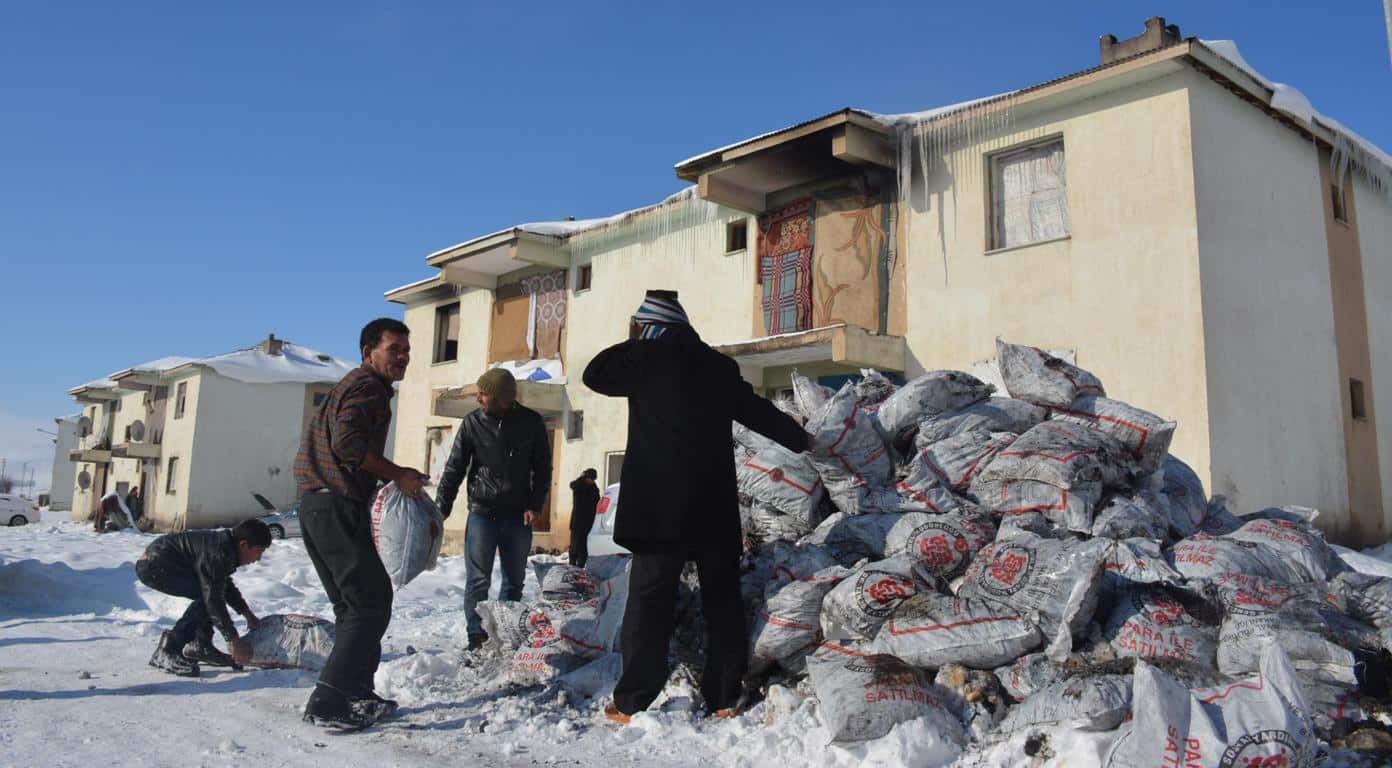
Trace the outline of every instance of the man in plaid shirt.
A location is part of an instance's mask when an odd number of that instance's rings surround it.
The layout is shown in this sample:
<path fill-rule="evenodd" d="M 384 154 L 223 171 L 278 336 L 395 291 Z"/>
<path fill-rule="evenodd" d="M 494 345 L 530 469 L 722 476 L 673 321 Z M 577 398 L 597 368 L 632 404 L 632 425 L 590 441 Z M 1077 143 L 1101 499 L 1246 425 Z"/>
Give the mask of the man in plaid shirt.
<path fill-rule="evenodd" d="M 301 495 L 300 518 L 305 547 L 335 610 L 336 642 L 307 704 L 303 719 L 323 726 L 353 730 L 363 728 L 395 710 L 396 703 L 375 695 L 372 679 L 381 660 L 381 641 L 391 617 L 392 585 L 373 543 L 370 509 L 378 481 L 393 482 L 405 494 L 417 493 L 428 478 L 417 470 L 396 465 L 383 457 L 391 416 L 392 383 L 403 380 L 410 356 L 409 329 L 399 321 L 382 317 L 366 325 L 359 336 L 363 364 L 346 375 L 327 395 L 304 435 L 293 469 Z"/>

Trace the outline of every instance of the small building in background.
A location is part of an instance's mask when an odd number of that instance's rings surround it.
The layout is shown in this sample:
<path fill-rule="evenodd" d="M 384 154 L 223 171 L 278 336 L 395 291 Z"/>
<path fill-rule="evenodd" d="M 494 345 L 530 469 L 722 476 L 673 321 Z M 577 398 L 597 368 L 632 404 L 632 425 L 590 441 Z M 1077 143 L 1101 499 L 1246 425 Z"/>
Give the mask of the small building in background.
<path fill-rule="evenodd" d="M 83 409 L 77 424 L 78 445 L 66 456 L 75 467 L 72 518 L 90 520 L 102 496 L 112 491 L 125 495 L 136 485 L 143 489 L 144 513 L 158 531 L 226 526 L 265 513 L 252 494 L 258 493 L 283 509 L 296 502 L 297 492 L 292 467 L 304 428 L 332 386 L 353 368 L 354 364 L 272 336 L 256 346 L 206 358 L 170 357 L 131 367 L 69 391 Z"/>
<path fill-rule="evenodd" d="M 40 495 L 41 506 L 45 505 L 52 511 L 71 511 L 76 475 L 76 466 L 69 459 L 70 452 L 78 447 L 77 431 L 81 412 L 71 415 L 54 419 L 56 432 L 49 493 Z"/>

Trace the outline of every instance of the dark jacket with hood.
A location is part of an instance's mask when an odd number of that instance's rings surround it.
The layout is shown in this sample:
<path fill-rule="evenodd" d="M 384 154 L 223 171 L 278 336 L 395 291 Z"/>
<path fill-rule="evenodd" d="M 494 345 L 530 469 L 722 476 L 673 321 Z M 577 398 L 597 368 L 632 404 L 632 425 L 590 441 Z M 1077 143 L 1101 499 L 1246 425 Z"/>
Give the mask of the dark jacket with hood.
<path fill-rule="evenodd" d="M 624 458 L 614 540 L 634 552 L 686 553 L 716 550 L 739 552 L 742 540 L 733 456 L 732 422 L 736 421 L 799 453 L 808 449 L 807 435 L 796 422 L 759 395 L 741 378 L 736 362 L 705 344 L 690 326 L 679 325 L 653 340 L 630 340 L 601 351 L 584 370 L 583 383 L 596 393 L 627 398 L 629 407 L 627 451 Z"/>
<path fill-rule="evenodd" d="M 549 493 L 552 476 L 552 455 L 548 431 L 540 414 L 515 402 L 499 419 L 489 416 L 480 407 L 463 418 L 441 477 L 436 499 L 439 510 L 446 518 L 450 515 L 461 483 L 467 478 L 468 511 L 494 517 L 521 516 L 525 510 L 542 511 Z"/>
<path fill-rule="evenodd" d="M 588 533 L 593 524 L 596 514 L 597 505 L 601 495 L 599 488 L 595 482 L 590 482 L 583 476 L 569 483 L 572 494 L 572 508 L 569 528 L 573 532 Z"/>
<path fill-rule="evenodd" d="M 248 606 L 232 579 L 232 574 L 239 566 L 236 543 L 230 530 L 197 530 L 163 535 L 150 544 L 140 559 L 146 562 L 146 568 L 173 571 L 191 571 L 197 576 L 209 618 L 222 636 L 229 642 L 239 636 L 228 611 L 228 606 L 244 615 L 248 610 Z"/>

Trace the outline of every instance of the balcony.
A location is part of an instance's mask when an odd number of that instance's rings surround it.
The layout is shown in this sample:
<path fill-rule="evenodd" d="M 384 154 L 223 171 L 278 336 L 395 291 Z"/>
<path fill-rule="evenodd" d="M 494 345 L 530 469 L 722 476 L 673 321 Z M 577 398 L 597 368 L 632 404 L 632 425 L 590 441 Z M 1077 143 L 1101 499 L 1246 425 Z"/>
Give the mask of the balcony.
<path fill-rule="evenodd" d="M 564 384 L 522 380 L 517 382 L 518 402 L 546 417 L 559 417 L 564 409 L 565 397 Z M 476 384 L 436 389 L 433 394 L 432 415 L 455 418 L 462 418 L 478 408 L 476 397 L 478 389 Z"/>
<path fill-rule="evenodd" d="M 499 276 L 532 266 L 543 266 L 562 269 L 569 267 L 569 258 L 561 251 L 562 233 L 531 231 L 524 225 L 471 240 L 436 252 L 427 257 L 427 265 L 440 269 L 443 280 L 448 283 L 479 288 L 496 289 Z"/>
<path fill-rule="evenodd" d="M 107 448 L 79 448 L 70 450 L 68 455 L 71 462 L 97 463 L 110 463 L 113 457 L 113 453 L 111 449 Z"/>
<path fill-rule="evenodd" d="M 853 372 L 865 367 L 889 372 L 902 373 L 906 370 L 909 357 L 906 341 L 903 337 L 874 334 L 856 325 L 842 324 L 763 338 L 715 345 L 714 349 L 734 359 L 748 376 L 753 372 L 757 379 L 762 369 L 827 364 Z"/>
<path fill-rule="evenodd" d="M 128 441 L 112 446 L 110 453 L 114 458 L 139 459 L 158 459 L 161 455 L 161 445 L 152 443 Z"/>
<path fill-rule="evenodd" d="M 820 179 L 840 176 L 867 165 L 890 170 L 896 168 L 896 155 L 886 127 L 868 113 L 852 109 L 839 111 L 783 130 L 757 137 L 686 160 L 676 166 L 677 176 L 683 180 L 697 184 L 700 198 L 757 215 L 772 207 L 769 199 L 780 192 Z"/>

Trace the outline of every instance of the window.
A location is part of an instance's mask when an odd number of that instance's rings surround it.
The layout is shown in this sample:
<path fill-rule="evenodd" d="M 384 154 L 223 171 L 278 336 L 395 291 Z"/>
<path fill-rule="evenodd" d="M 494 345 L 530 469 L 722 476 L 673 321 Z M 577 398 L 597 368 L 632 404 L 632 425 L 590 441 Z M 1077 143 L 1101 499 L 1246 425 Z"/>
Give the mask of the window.
<path fill-rule="evenodd" d="M 1007 248 L 1066 237 L 1069 233 L 1063 139 L 1054 139 L 994 155 L 989 160 L 991 183 L 991 250 Z"/>
<path fill-rule="evenodd" d="M 185 410 L 187 387 L 187 382 L 179 382 L 176 389 L 174 419 L 180 419 L 183 417 Z"/>
<path fill-rule="evenodd" d="M 1344 191 L 1339 185 L 1331 185 L 1330 189 L 1334 219 L 1339 222 L 1348 223 L 1348 219 Z"/>
<path fill-rule="evenodd" d="M 566 432 L 568 440 L 576 440 L 583 439 L 584 416 L 583 411 L 570 411 Z"/>
<path fill-rule="evenodd" d="M 743 218 L 726 223 L 726 253 L 731 253 L 741 251 L 747 249 L 747 219 Z"/>
<path fill-rule="evenodd" d="M 118 398 L 112 402 L 111 410 L 115 413 L 119 413 L 122 408 L 122 400 Z"/>
<path fill-rule="evenodd" d="M 131 425 L 127 424 L 124 429 L 124 439 L 127 443 L 131 441 Z"/>
<path fill-rule="evenodd" d="M 460 304 L 457 302 L 437 307 L 435 322 L 435 342 L 433 362 L 438 363 L 458 360 L 458 349 L 460 310 Z"/>
<path fill-rule="evenodd" d="M 590 290 L 592 283 L 592 265 L 582 265 L 577 268 L 575 287 L 575 292 L 580 292 Z"/>
<path fill-rule="evenodd" d="M 1354 420 L 1367 421 L 1367 415 L 1364 394 L 1364 385 L 1361 380 L 1351 378 L 1349 382 L 1351 415 Z"/>
<path fill-rule="evenodd" d="M 609 453 L 605 455 L 605 483 L 606 487 L 619 482 L 625 453 L 621 452 L 616 453 Z"/>
<path fill-rule="evenodd" d="M 171 457 L 168 459 L 166 479 L 166 493 L 175 493 L 177 486 L 176 480 L 178 465 L 178 457 Z"/>

